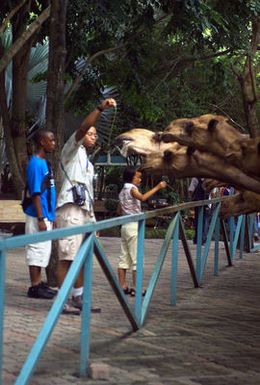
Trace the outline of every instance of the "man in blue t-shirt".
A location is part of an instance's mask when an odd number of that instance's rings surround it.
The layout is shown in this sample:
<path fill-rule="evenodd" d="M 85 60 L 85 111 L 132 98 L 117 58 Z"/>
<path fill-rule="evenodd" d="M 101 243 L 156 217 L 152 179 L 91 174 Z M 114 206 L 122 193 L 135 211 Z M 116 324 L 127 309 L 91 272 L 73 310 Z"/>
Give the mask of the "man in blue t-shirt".
<path fill-rule="evenodd" d="M 22 205 L 26 216 L 25 233 L 30 234 L 42 231 L 51 230 L 55 219 L 56 193 L 54 182 L 53 173 L 50 164 L 46 159 L 46 155 L 55 149 L 55 141 L 53 132 L 42 130 L 38 130 L 34 137 L 36 148 L 36 152 L 31 158 L 26 170 L 26 188 L 27 204 Z M 51 299 L 55 296 L 56 292 L 43 283 L 41 279 L 41 268 L 48 266 L 51 253 L 51 241 L 47 241 L 27 245 L 26 250 L 26 260 L 29 267 L 29 271 L 31 283 L 27 293 L 28 297 L 35 298 Z"/>

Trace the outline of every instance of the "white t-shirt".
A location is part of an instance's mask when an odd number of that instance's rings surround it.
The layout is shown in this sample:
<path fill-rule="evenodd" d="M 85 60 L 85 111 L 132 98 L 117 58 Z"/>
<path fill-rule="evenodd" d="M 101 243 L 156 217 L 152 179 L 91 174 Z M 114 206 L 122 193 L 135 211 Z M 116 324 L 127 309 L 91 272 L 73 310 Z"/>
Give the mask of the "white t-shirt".
<path fill-rule="evenodd" d="M 137 186 L 131 183 L 125 183 L 120 193 L 119 194 L 119 199 L 121 207 L 123 214 L 137 214 L 141 213 L 141 201 L 135 198 L 131 195 L 131 189 L 134 188 L 138 190 Z"/>
<path fill-rule="evenodd" d="M 89 160 L 85 147 L 82 145 L 83 139 L 79 142 L 76 141 L 75 136 L 76 133 L 73 134 L 64 145 L 61 155 L 61 161 L 64 168 L 73 185 L 77 183 L 85 184 L 86 190 L 86 199 L 85 203 L 81 208 L 86 210 L 92 215 L 94 215 L 93 205 L 94 203 L 94 193 L 93 186 L 94 172 L 94 168 L 92 164 Z M 67 203 L 73 203 L 73 196 L 71 190 L 72 186 L 61 167 L 61 176 L 62 186 L 58 196 L 57 203 L 57 209 Z"/>

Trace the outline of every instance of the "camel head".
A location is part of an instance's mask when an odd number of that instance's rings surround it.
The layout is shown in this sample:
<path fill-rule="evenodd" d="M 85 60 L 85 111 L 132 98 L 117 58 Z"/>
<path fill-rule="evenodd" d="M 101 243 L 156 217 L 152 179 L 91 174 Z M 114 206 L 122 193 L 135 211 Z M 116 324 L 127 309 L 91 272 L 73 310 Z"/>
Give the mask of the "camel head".
<path fill-rule="evenodd" d="M 180 144 L 193 147 L 201 151 L 208 151 L 225 158 L 226 150 L 234 140 L 241 139 L 242 134 L 231 125 L 229 123 L 227 118 L 220 115 L 208 114 L 193 118 L 175 119 L 166 128 L 161 136 L 161 140 L 167 143 L 175 141 L 179 142 Z"/>
<path fill-rule="evenodd" d="M 143 157 L 147 157 L 148 155 L 161 153 L 171 146 L 171 144 L 162 143 L 160 140 L 161 133 L 156 133 L 150 130 L 142 128 L 135 128 L 119 135 L 116 139 L 115 144 L 119 149 L 122 155 L 126 157 L 133 154 L 141 155 Z"/>

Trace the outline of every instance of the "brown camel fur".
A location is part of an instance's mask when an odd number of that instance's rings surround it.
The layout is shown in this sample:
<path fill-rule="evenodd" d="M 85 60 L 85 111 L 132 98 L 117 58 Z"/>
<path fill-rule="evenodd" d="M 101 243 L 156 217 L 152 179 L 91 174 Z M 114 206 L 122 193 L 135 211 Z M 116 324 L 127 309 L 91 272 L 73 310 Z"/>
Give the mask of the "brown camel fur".
<path fill-rule="evenodd" d="M 243 214 L 247 214 L 255 212 L 258 212 L 260 207 L 260 194 L 257 194 L 251 191 L 242 191 L 230 197 L 222 203 L 221 208 L 221 215 L 224 219 L 230 216 L 237 216 Z"/>
<path fill-rule="evenodd" d="M 227 150 L 234 141 L 245 139 L 245 136 L 238 131 L 229 123 L 227 118 L 219 115 L 208 114 L 193 118 L 175 119 L 166 128 L 162 134 L 161 140 L 165 142 L 172 142 L 176 141 L 180 144 L 196 148 L 201 151 L 208 151 L 218 156 L 225 158 Z"/>
<path fill-rule="evenodd" d="M 250 139 L 248 135 L 242 134 L 233 127 L 225 117 L 218 115 L 207 114 L 202 116 L 188 119 L 176 119 L 170 123 L 162 134 L 161 140 L 167 143 L 176 141 L 183 145 L 189 146 L 201 151 L 212 153 L 222 158 L 227 159 L 228 163 L 233 165 L 241 169 L 247 174 L 260 177 L 260 137 Z"/>

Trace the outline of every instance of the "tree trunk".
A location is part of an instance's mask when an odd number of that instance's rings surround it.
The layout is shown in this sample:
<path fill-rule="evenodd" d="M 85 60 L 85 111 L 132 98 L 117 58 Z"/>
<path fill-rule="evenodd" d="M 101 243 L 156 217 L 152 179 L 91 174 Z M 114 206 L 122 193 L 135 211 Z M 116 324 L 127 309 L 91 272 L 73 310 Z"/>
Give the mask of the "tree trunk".
<path fill-rule="evenodd" d="M 54 132 L 56 141 L 56 148 L 52 161 L 55 173 L 57 175 L 60 157 L 60 153 L 64 143 L 64 77 L 65 67 L 66 45 L 65 39 L 66 21 L 67 0 L 53 0 L 51 4 L 50 24 L 49 45 L 49 57 L 47 95 L 46 128 Z M 55 241 L 48 269 L 46 270 L 48 282 L 50 285 L 54 285 L 56 281 L 57 255 L 57 246 Z M 56 177 L 56 186 L 59 191 L 59 182 Z"/>
<path fill-rule="evenodd" d="M 253 62 L 260 42 L 260 17 L 258 17 L 253 20 L 252 25 L 252 30 L 251 51 L 248 55 L 246 61 L 243 74 L 239 78 L 242 90 L 242 94 L 244 106 L 248 129 L 251 137 L 255 137 L 260 135 L 259 128 L 259 119 L 257 115 L 257 103 L 258 99 L 257 96 L 256 79 L 256 75 Z"/>
<path fill-rule="evenodd" d="M 11 133 L 11 124 L 9 114 L 5 89 L 5 75 L 4 70 L 0 75 L 0 108 L 2 119 L 3 126 L 4 130 L 4 135 L 6 147 L 6 151 L 13 177 L 15 191 L 21 191 L 24 185 L 24 181 L 23 180 L 18 166 L 17 161 L 13 140 Z M 2 47 L 0 42 L 0 54 L 1 56 Z"/>
<path fill-rule="evenodd" d="M 3 47 L 0 48 L 0 72 L 1 76 L 0 97 L 0 107 L 3 122 L 6 145 L 6 150 L 14 182 L 14 187 L 17 198 L 21 198 L 21 195 L 24 184 L 24 171 L 28 160 L 26 138 L 26 101 L 27 79 L 28 62 L 31 48 L 33 41 L 33 36 L 42 24 L 49 16 L 50 9 L 46 9 L 27 29 L 27 16 L 30 9 L 30 2 L 24 1 L 19 8 L 19 12 L 16 12 L 11 23 L 13 30 L 13 43 L 6 53 L 4 53 Z M 13 65 L 12 94 L 13 96 L 11 109 L 7 104 L 4 69 L 13 58 Z"/>
<path fill-rule="evenodd" d="M 16 156 L 16 162 L 19 168 L 21 176 L 24 180 L 26 166 L 28 162 L 27 146 L 26 141 L 26 116 L 27 84 L 27 75 L 30 52 L 32 44 L 32 39 L 29 39 L 22 47 L 13 59 L 12 74 L 12 104 L 11 108 L 12 112 L 11 125 L 11 130 Z M 22 8 L 19 13 L 16 14 L 12 21 L 13 30 L 12 32 L 13 42 L 17 41 L 26 29 L 27 16 L 30 4 L 25 4 Z M 18 195 L 22 192 L 20 187 L 17 191 Z"/>

